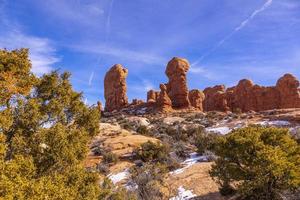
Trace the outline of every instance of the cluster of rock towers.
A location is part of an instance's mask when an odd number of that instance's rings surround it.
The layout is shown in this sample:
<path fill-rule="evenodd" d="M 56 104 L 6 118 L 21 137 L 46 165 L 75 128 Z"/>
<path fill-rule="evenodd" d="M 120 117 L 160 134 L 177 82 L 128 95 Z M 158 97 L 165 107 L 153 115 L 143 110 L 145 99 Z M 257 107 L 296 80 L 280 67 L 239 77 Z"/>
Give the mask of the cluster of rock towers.
<path fill-rule="evenodd" d="M 187 83 L 187 73 L 190 67 L 189 62 L 185 59 L 174 57 L 168 62 L 165 73 L 169 80 L 167 84 L 160 84 L 160 91 L 149 90 L 147 94 L 147 103 L 134 99 L 131 105 L 145 104 L 148 107 L 161 112 L 170 112 L 174 109 L 192 109 L 200 111 L 240 111 L 244 112 L 251 111 L 259 111 L 276 109 L 295 108 L 300 108 L 300 93 L 299 82 L 296 77 L 290 74 L 286 74 L 278 80 L 276 86 L 268 87 L 260 86 L 255 84 L 250 80 L 244 79 L 240 81 L 237 86 L 226 89 L 224 85 L 219 85 L 212 87 L 206 88 L 203 92 L 197 89 L 189 90 Z M 110 112 L 116 110 L 121 110 L 129 105 L 126 93 L 127 89 L 126 82 L 126 78 L 129 72 L 122 65 L 116 64 L 106 73 L 104 82 L 105 96 L 105 111 Z"/>

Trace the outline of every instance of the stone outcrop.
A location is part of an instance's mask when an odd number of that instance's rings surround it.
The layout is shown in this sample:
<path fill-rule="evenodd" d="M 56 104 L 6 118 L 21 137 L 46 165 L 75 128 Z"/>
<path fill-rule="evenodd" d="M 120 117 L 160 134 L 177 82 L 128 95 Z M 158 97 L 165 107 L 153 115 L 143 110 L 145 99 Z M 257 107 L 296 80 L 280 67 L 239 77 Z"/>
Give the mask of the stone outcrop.
<path fill-rule="evenodd" d="M 217 86 L 206 88 L 204 91 L 205 96 L 204 105 L 204 110 L 207 111 L 227 111 L 228 109 L 225 91 L 225 86 L 223 85 L 217 85 Z"/>
<path fill-rule="evenodd" d="M 149 103 L 153 103 L 157 102 L 159 95 L 160 92 L 152 90 L 149 90 L 147 93 L 147 102 Z"/>
<path fill-rule="evenodd" d="M 104 81 L 104 85 L 105 101 L 106 99 L 105 106 L 105 111 L 111 112 L 111 111 L 115 110 L 119 110 L 128 105 L 128 99 L 126 93 L 127 89 L 126 82 L 126 78 L 128 74 L 128 70 L 124 68 L 123 67 L 122 65 L 118 64 L 116 64 L 106 73 Z"/>
<path fill-rule="evenodd" d="M 205 96 L 203 92 L 199 90 L 195 89 L 190 91 L 189 92 L 189 99 L 191 106 L 199 110 L 199 111 L 203 111 L 203 102 L 205 98 Z"/>
<path fill-rule="evenodd" d="M 290 74 L 286 74 L 278 80 L 276 86 L 276 88 L 280 94 L 280 108 L 289 108 L 300 107 L 300 97 L 299 80 L 294 76 Z"/>
<path fill-rule="evenodd" d="M 246 79 L 240 80 L 234 91 L 235 95 L 235 105 L 240 109 L 243 111 L 248 111 L 252 110 L 252 111 L 256 110 L 256 102 L 253 90 L 254 83 L 251 80 Z"/>
<path fill-rule="evenodd" d="M 105 111 L 109 111 L 120 110 L 125 107 L 135 108 L 143 106 L 149 110 L 153 111 L 158 110 L 165 112 L 173 111 L 171 109 L 189 109 L 203 111 L 220 111 L 225 112 L 230 111 L 237 112 L 260 111 L 277 109 L 300 108 L 300 84 L 296 77 L 291 74 L 286 74 L 278 80 L 276 86 L 266 87 L 255 84 L 250 80 L 246 79 L 241 79 L 236 86 L 226 89 L 224 85 L 220 85 L 206 88 L 203 92 L 199 90 L 188 90 L 187 81 L 187 73 L 189 69 L 189 62 L 183 58 L 174 57 L 168 62 L 165 73 L 169 80 L 167 84 L 160 84 L 160 91 L 151 90 L 147 92 L 147 104 L 141 100 L 133 99 L 132 103 L 128 106 L 128 99 L 126 95 L 126 78 L 129 72 L 119 64 L 114 65 L 106 74 L 104 82 L 105 96 Z M 98 106 L 101 111 L 102 106 L 100 102 Z"/>
<path fill-rule="evenodd" d="M 189 68 L 189 64 L 187 60 L 181 58 L 175 57 L 170 61 L 168 62 L 167 67 L 165 72 L 169 79 L 169 81 L 167 85 L 167 93 L 170 98 L 172 102 L 172 106 L 175 108 L 185 108 L 189 107 L 190 104 L 188 96 L 189 92 L 187 85 L 187 81 L 186 74 L 188 72 Z"/>
<path fill-rule="evenodd" d="M 172 111 L 172 102 L 167 93 L 167 88 L 165 84 L 160 84 L 160 88 L 161 90 L 158 98 L 157 105 L 159 111 L 163 112 L 167 112 Z"/>
<path fill-rule="evenodd" d="M 139 99 L 133 99 L 131 104 L 129 105 L 140 105 L 144 103 L 144 101 Z"/>
<path fill-rule="evenodd" d="M 259 86 L 254 84 L 251 80 L 245 79 L 239 81 L 238 85 L 234 87 L 228 88 L 225 92 L 225 87 L 221 85 L 216 86 L 212 88 L 206 88 L 204 91 L 206 97 L 204 101 L 204 111 L 210 111 L 214 110 L 217 111 L 226 111 L 228 110 L 235 111 L 239 110 L 243 112 L 254 111 L 260 111 L 276 109 L 296 108 L 300 108 L 300 95 L 299 82 L 296 77 L 290 74 L 286 74 L 278 80 L 276 86 L 268 87 Z"/>

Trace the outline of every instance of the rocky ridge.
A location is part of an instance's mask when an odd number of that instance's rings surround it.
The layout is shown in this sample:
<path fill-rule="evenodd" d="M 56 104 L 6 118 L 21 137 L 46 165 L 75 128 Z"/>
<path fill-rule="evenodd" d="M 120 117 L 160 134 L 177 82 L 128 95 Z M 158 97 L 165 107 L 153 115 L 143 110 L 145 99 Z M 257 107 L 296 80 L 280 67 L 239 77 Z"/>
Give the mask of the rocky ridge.
<path fill-rule="evenodd" d="M 276 85 L 267 87 L 254 84 L 251 80 L 245 79 L 240 80 L 236 86 L 227 89 L 224 85 L 218 85 L 204 89 L 204 91 L 194 89 L 189 91 L 187 83 L 187 73 L 190 67 L 189 63 L 186 59 L 175 57 L 168 62 L 165 73 L 169 80 L 167 84 L 160 84 L 160 91 L 151 90 L 147 92 L 147 101 L 146 103 L 141 100 L 134 99 L 129 105 L 126 92 L 127 88 L 126 83 L 126 78 L 129 71 L 119 64 L 113 66 L 106 74 L 104 82 L 105 98 L 105 111 L 109 112 L 116 111 L 137 111 L 137 114 L 143 114 L 146 112 L 175 112 L 178 110 L 186 110 L 206 112 L 210 111 L 233 112 L 245 112 L 254 111 L 256 112 L 268 110 L 294 108 L 300 108 L 300 95 L 299 80 L 291 74 L 285 74 L 278 80 Z"/>

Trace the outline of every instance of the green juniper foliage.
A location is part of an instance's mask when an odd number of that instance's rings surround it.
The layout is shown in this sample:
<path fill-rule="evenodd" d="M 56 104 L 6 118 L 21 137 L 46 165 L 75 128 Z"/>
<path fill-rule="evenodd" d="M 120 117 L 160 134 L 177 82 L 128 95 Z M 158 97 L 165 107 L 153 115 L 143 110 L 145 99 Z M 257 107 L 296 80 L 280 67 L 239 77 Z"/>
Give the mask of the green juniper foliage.
<path fill-rule="evenodd" d="M 281 195 L 283 191 L 292 191 L 300 187 L 300 147 L 294 139 L 292 139 L 287 129 L 254 127 L 249 127 L 233 131 L 230 135 L 219 138 L 215 150 L 215 152 L 218 158 L 210 173 L 215 178 L 216 178 L 221 186 L 221 192 L 225 193 L 231 193 L 236 189 L 241 199 L 266 200 L 271 200 L 282 199 Z"/>
<path fill-rule="evenodd" d="M 24 199 L 57 199 L 62 200 L 85 199 L 90 200 L 99 198 L 100 192 L 100 188 L 97 184 L 97 174 L 86 172 L 81 163 L 88 151 L 87 144 L 90 138 L 96 134 L 99 128 L 99 122 L 100 114 L 98 109 L 93 107 L 87 107 L 82 101 L 82 95 L 73 90 L 69 80 L 70 74 L 66 73 L 61 74 L 54 72 L 45 75 L 39 78 L 35 76 L 30 72 L 31 66 L 28 56 L 28 49 L 22 49 L 13 51 L 0 50 L 0 172 L 0 199 L 8 200 L 13 199 L 23 200 Z"/>

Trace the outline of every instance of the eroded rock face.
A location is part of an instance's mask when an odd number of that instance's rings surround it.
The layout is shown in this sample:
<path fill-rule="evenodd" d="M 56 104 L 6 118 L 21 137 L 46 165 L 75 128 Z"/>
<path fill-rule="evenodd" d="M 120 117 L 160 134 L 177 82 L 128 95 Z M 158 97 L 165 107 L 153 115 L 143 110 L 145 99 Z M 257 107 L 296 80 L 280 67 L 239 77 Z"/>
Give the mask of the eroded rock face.
<path fill-rule="evenodd" d="M 149 103 L 153 103 L 157 102 L 157 100 L 159 96 L 159 94 L 160 92 L 152 90 L 149 90 L 147 93 L 147 102 Z"/>
<path fill-rule="evenodd" d="M 128 105 L 128 99 L 126 94 L 127 90 L 126 82 L 126 78 L 128 74 L 128 70 L 123 67 L 122 65 L 118 64 L 116 64 L 106 73 L 104 81 L 105 99 L 106 100 L 105 105 L 105 111 L 111 112 L 111 111 L 115 110 L 119 110 Z"/>
<path fill-rule="evenodd" d="M 241 79 L 235 89 L 235 102 L 236 106 L 244 112 L 247 111 L 255 111 L 256 109 L 256 103 L 255 96 L 253 92 L 253 88 L 254 84 L 251 80 L 245 79 L 242 80 Z"/>
<path fill-rule="evenodd" d="M 172 111 L 172 102 L 167 93 L 167 88 L 165 84 L 160 84 L 160 89 L 161 89 L 158 99 L 157 103 L 158 109 L 159 111 L 166 112 Z"/>
<path fill-rule="evenodd" d="M 189 92 L 189 99 L 191 106 L 199 110 L 199 111 L 203 111 L 203 102 L 205 98 L 205 96 L 203 92 L 199 90 L 195 89 Z"/>
<path fill-rule="evenodd" d="M 211 111 L 213 110 L 218 111 L 224 111 L 228 110 L 235 111 L 239 110 L 243 112 L 254 111 L 260 111 L 277 109 L 296 108 L 300 108 L 300 97 L 299 82 L 296 77 L 290 74 L 286 74 L 278 80 L 277 85 L 272 87 L 266 87 L 255 85 L 251 80 L 245 79 L 239 81 L 238 85 L 234 87 L 228 88 L 225 92 L 225 88 L 223 85 L 205 89 L 204 92 L 206 97 L 204 103 L 204 111 Z"/>
<path fill-rule="evenodd" d="M 187 60 L 181 58 L 175 57 L 168 63 L 168 64 L 165 72 L 169 79 L 169 81 L 167 85 L 167 92 L 172 102 L 172 106 L 175 108 L 185 108 L 190 106 L 188 95 L 189 93 L 188 89 L 187 84 L 186 72 L 187 73 L 189 69 L 189 64 Z"/>
<path fill-rule="evenodd" d="M 204 91 L 205 96 L 204 105 L 204 110 L 207 111 L 227 111 L 228 109 L 225 91 L 225 86 L 223 85 L 217 85 L 217 86 L 206 88 Z"/>
<path fill-rule="evenodd" d="M 291 74 L 286 74 L 278 80 L 276 86 L 276 88 L 280 94 L 280 108 L 291 108 L 300 107 L 300 97 L 299 80 L 297 80 L 297 78 Z"/>

